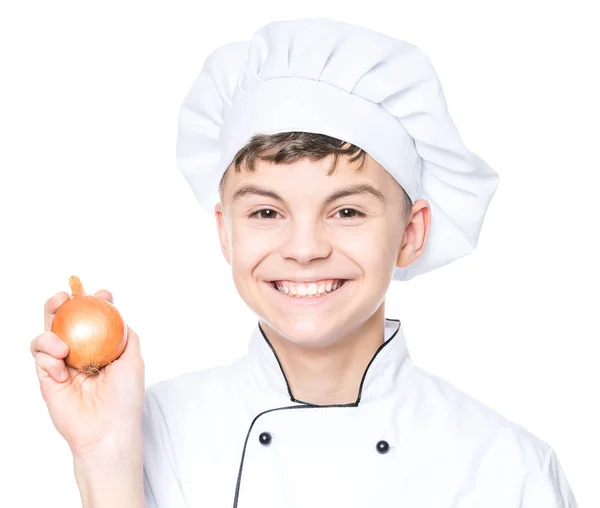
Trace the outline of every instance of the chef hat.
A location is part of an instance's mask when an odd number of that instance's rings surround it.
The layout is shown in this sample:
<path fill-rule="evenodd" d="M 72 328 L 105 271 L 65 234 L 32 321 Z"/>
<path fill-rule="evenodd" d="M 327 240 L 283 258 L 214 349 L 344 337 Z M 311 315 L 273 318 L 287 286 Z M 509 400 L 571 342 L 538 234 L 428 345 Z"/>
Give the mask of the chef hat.
<path fill-rule="evenodd" d="M 438 77 L 426 55 L 414 45 L 365 28 L 324 18 L 309 18 L 271 22 L 256 32 L 250 41 L 225 44 L 210 54 L 181 107 L 177 145 L 177 163 L 203 208 L 212 214 L 219 199 L 219 182 L 237 153 L 257 133 L 269 134 L 297 131 L 325 134 L 353 144 L 363 149 L 396 179 L 414 203 L 418 199 L 428 200 L 431 212 L 431 224 L 428 238 L 421 256 L 407 268 L 395 268 L 394 280 L 406 280 L 444 265 L 471 252 L 476 246 L 485 213 L 498 184 L 498 174 L 480 158 L 465 147 L 449 114 Z"/>

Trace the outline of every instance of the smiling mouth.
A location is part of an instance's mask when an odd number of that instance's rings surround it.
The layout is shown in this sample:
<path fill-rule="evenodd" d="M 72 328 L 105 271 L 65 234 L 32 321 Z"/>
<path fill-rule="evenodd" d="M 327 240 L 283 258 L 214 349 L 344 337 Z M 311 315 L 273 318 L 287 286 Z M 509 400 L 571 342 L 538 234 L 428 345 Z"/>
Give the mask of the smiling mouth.
<path fill-rule="evenodd" d="M 327 281 L 319 284 L 315 283 L 308 283 L 298 284 L 289 282 L 271 281 L 268 282 L 272 287 L 281 293 L 294 298 L 318 298 L 335 292 L 336 291 L 348 282 L 348 279 L 331 279 Z"/>

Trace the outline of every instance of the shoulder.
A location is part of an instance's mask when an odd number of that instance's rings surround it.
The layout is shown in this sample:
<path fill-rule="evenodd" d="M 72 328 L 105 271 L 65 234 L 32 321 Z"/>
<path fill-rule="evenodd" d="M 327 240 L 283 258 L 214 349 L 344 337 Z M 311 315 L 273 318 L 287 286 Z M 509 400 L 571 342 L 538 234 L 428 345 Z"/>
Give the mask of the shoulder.
<path fill-rule="evenodd" d="M 236 389 L 240 374 L 244 372 L 246 365 L 246 358 L 244 357 L 229 365 L 213 367 L 208 369 L 186 372 L 175 377 L 157 382 L 147 387 L 145 391 L 145 405 L 149 407 L 158 406 L 165 412 L 176 414 L 179 410 L 187 412 L 199 406 L 210 407 L 211 403 L 217 403 L 222 404 L 224 400 L 231 400 L 231 395 Z"/>
<path fill-rule="evenodd" d="M 461 448 L 472 450 L 483 464 L 487 459 L 503 463 L 508 467 L 521 467 L 525 470 L 541 466 L 547 459 L 551 451 L 550 445 L 520 424 L 505 417 L 497 411 L 449 382 L 414 365 L 409 381 L 412 387 L 409 397 L 413 397 L 414 410 L 426 419 L 426 425 L 434 431 L 430 434 L 448 443 L 446 447 L 457 451 Z"/>
<path fill-rule="evenodd" d="M 429 477 L 452 478 L 453 484 L 470 484 L 476 477 L 476 488 L 471 492 L 476 506 L 504 506 L 577 508 L 572 491 L 555 452 L 547 442 L 531 432 L 522 425 L 503 416 L 497 411 L 443 379 L 413 366 L 403 404 L 408 408 L 405 412 L 410 415 L 410 428 L 407 435 L 418 461 L 426 467 Z"/>

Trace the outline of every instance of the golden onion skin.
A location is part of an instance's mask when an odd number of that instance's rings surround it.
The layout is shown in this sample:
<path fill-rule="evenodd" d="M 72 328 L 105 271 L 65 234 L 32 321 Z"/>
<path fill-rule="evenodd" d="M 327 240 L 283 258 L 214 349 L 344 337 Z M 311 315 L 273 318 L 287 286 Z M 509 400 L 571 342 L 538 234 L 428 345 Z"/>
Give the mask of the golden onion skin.
<path fill-rule="evenodd" d="M 87 374 L 99 374 L 99 369 L 111 363 L 121 355 L 125 348 L 127 340 L 127 327 L 120 313 L 111 303 L 99 297 L 91 295 L 77 295 L 71 297 L 60 306 L 54 316 L 51 329 L 69 348 L 69 353 L 65 359 L 67 365 Z"/>

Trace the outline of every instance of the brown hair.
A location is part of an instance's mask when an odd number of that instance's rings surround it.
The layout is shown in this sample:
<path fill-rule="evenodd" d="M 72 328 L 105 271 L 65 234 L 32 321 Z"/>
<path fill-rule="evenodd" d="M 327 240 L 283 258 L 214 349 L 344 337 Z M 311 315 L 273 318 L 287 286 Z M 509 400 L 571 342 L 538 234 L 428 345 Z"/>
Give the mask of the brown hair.
<path fill-rule="evenodd" d="M 224 174 L 220 182 L 219 191 L 222 196 L 224 177 L 232 166 L 236 173 L 240 173 L 244 164 L 247 170 L 251 172 L 255 171 L 255 164 L 257 159 L 278 164 L 292 163 L 305 158 L 315 161 L 321 160 L 328 156 L 333 155 L 333 160 L 327 175 L 332 175 L 336 170 L 339 157 L 348 156 L 350 164 L 360 159 L 360 163 L 355 171 L 360 171 L 364 164 L 367 152 L 357 146 L 339 139 L 323 134 L 293 131 L 274 134 L 256 134 L 251 139 L 236 155 L 230 167 Z M 404 201 L 403 212 L 405 216 L 411 209 L 413 202 L 401 186 Z"/>

